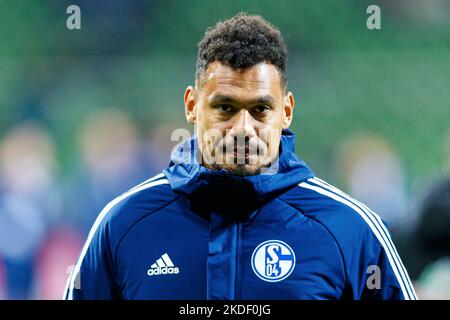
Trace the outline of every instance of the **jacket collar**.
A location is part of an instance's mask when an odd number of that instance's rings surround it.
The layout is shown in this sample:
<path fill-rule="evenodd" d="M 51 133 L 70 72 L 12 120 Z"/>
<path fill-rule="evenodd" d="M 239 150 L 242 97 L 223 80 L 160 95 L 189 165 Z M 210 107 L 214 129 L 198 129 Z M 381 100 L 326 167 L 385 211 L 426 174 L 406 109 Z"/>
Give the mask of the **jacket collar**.
<path fill-rule="evenodd" d="M 241 177 L 233 174 L 226 170 L 211 170 L 200 164 L 201 155 L 195 135 L 183 143 L 172 153 L 170 165 L 164 172 L 173 190 L 204 203 L 208 207 L 217 207 L 230 209 L 239 207 L 244 210 L 256 207 L 262 202 L 269 200 L 301 182 L 314 176 L 313 172 L 300 158 L 295 155 L 295 134 L 289 130 L 283 130 L 281 138 L 279 159 L 265 172 L 257 175 Z"/>

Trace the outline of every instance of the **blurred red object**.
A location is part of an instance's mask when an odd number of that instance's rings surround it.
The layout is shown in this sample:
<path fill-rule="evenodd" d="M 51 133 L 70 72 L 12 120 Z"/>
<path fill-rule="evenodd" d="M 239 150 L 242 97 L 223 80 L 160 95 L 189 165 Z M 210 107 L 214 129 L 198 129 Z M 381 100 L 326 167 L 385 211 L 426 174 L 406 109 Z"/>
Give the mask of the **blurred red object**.
<path fill-rule="evenodd" d="M 44 245 L 39 255 L 37 263 L 37 280 L 38 284 L 36 299 L 51 300 L 61 299 L 71 268 L 74 265 L 83 245 L 83 236 L 75 230 L 69 227 L 63 227 L 54 230 L 49 233 Z"/>
<path fill-rule="evenodd" d="M 3 262 L 0 258 L 0 300 L 4 300 L 5 298 L 5 273 L 3 263 Z"/>

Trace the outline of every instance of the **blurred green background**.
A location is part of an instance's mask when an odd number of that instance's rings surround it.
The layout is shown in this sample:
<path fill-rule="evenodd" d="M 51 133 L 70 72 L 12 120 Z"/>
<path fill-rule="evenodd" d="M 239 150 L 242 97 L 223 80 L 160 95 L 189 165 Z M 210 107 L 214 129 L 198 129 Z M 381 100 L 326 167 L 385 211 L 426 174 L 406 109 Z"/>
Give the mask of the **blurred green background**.
<path fill-rule="evenodd" d="M 389 146 L 401 166 L 407 203 L 411 202 L 420 185 L 433 177 L 447 174 L 450 158 L 450 2 L 443 0 L 421 1 L 390 1 L 338 0 L 293 1 L 281 0 L 211 1 L 201 0 L 181 1 L 141 1 L 109 0 L 62 1 L 4 0 L 0 2 L 0 140 L 22 123 L 32 121 L 46 128 L 54 141 L 58 165 L 56 175 L 70 184 L 70 177 L 66 177 L 79 163 L 79 132 L 91 116 L 99 111 L 114 109 L 125 113 L 135 124 L 139 136 L 145 141 L 163 126 L 172 129 L 180 127 L 191 128 L 185 123 L 182 99 L 185 87 L 193 82 L 197 44 L 208 27 L 241 11 L 260 15 L 280 28 L 289 47 L 288 84 L 296 99 L 295 116 L 292 128 L 297 135 L 297 152 L 319 176 L 347 190 L 352 189 L 346 178 L 344 152 L 354 137 L 375 137 Z M 81 9 L 81 30 L 66 29 L 67 7 L 76 3 Z M 381 7 L 381 30 L 368 30 L 366 9 L 372 3 Z M 159 139 L 172 146 L 168 129 Z M 58 220 L 64 221 L 67 213 L 64 209 Z M 35 293 L 35 297 L 54 297 Z M 153 174 L 150 169 L 144 175 Z"/>
<path fill-rule="evenodd" d="M 144 129 L 159 122 L 175 119 L 183 124 L 182 97 L 184 88 L 193 81 L 196 47 L 206 28 L 241 11 L 261 15 L 281 29 L 289 46 L 288 80 L 297 102 L 293 130 L 299 134 L 298 149 L 304 159 L 311 163 L 317 173 L 326 176 L 332 174 L 327 159 L 334 153 L 339 141 L 355 131 L 367 131 L 385 136 L 398 150 L 407 169 L 410 184 L 436 172 L 446 160 L 444 145 L 450 117 L 450 93 L 449 86 L 450 64 L 450 13 L 448 1 L 263 1 L 259 0 L 237 1 L 133 1 L 131 5 L 123 1 L 53 1 L 41 2 L 20 0 L 0 2 L 0 132 L 26 117 L 37 117 L 50 126 L 58 139 L 60 156 L 66 166 L 73 152 L 73 136 L 80 122 L 91 112 L 98 108 L 113 106 L 127 110 Z M 66 6 L 77 3 L 81 6 L 82 30 L 70 31 L 66 28 Z M 371 4 L 379 4 L 382 10 L 382 30 L 366 29 L 366 7 Z"/>

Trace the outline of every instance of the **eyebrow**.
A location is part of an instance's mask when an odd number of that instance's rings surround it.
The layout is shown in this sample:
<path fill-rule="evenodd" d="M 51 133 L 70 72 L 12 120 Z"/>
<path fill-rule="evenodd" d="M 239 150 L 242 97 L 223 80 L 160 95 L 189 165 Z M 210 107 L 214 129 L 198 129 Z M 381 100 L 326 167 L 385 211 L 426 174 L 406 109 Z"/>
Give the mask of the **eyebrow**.
<path fill-rule="evenodd" d="M 241 102 L 237 99 L 235 97 L 223 94 L 216 94 L 214 95 L 208 99 L 210 103 L 210 104 L 219 103 L 217 102 L 226 103 L 239 103 Z M 247 103 L 254 104 L 269 104 L 274 103 L 275 100 L 273 96 L 269 95 L 263 95 L 250 100 L 251 101 L 246 101 Z"/>

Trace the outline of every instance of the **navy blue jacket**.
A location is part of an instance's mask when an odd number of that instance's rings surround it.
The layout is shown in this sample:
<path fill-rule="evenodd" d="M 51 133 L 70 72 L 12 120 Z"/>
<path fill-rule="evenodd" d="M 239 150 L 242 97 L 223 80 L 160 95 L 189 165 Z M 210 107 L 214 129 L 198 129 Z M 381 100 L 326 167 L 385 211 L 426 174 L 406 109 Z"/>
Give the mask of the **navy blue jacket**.
<path fill-rule="evenodd" d="M 255 176 L 238 177 L 224 170 L 212 171 L 198 163 L 195 136 L 173 153 L 170 166 L 160 174 L 140 184 L 112 201 L 102 210 L 94 224 L 68 281 L 64 295 L 64 299 L 407 299 L 416 299 L 415 292 L 386 227 L 381 218 L 363 204 L 320 179 L 294 154 L 294 134 L 284 129 L 276 170 Z"/>

